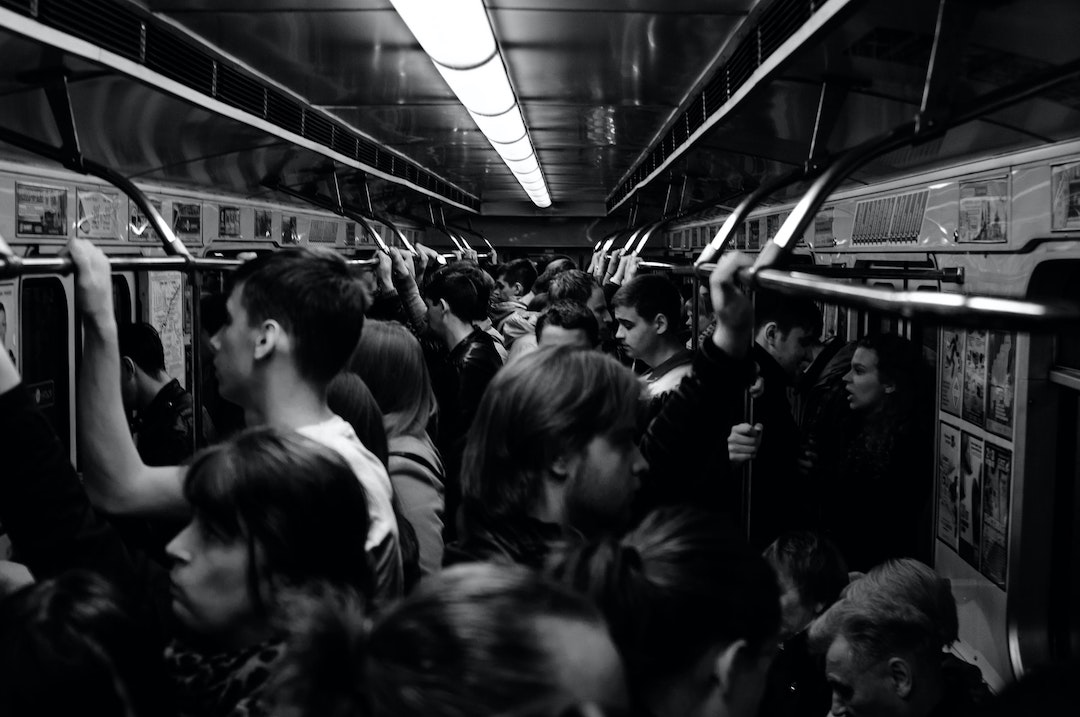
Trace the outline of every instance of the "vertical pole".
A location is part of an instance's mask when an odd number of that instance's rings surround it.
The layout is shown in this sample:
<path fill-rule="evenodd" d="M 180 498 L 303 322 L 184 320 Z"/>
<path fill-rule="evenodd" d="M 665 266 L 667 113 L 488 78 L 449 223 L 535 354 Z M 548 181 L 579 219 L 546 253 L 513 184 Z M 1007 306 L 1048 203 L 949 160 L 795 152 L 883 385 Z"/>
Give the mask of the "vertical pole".
<path fill-rule="evenodd" d="M 190 388 L 193 405 L 193 449 L 198 451 L 203 435 L 203 409 L 202 364 L 201 311 L 202 273 L 196 269 L 192 269 L 187 275 L 191 287 L 192 301 L 192 316 L 191 320 L 192 342 L 192 376 Z"/>

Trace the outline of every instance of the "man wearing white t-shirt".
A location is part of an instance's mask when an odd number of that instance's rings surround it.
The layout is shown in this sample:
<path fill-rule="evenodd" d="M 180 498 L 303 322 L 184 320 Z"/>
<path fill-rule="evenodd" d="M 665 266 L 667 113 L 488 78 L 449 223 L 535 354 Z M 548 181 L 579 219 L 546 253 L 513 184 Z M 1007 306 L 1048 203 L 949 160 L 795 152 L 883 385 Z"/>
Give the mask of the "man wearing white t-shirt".
<path fill-rule="evenodd" d="M 359 339 L 366 299 L 343 259 L 330 251 L 291 247 L 245 263 L 233 274 L 225 323 L 211 340 L 221 395 L 244 409 L 248 427 L 263 425 L 295 430 L 339 452 L 351 466 L 367 492 L 371 522 L 367 545 L 375 576 L 377 598 L 384 602 L 400 595 L 403 584 L 397 525 L 392 506 L 392 490 L 386 469 L 362 444 L 349 424 L 331 412 L 326 403 L 326 385 L 343 368 Z M 79 435 L 88 493 L 98 507 L 112 514 L 149 517 L 186 514 L 188 508 L 182 493 L 184 467 L 151 468 L 140 461 L 123 414 L 120 387 L 120 364 L 108 261 L 102 252 L 87 241 L 73 240 L 69 246 L 77 268 L 77 304 L 83 315 L 84 348 L 77 406 Z"/>

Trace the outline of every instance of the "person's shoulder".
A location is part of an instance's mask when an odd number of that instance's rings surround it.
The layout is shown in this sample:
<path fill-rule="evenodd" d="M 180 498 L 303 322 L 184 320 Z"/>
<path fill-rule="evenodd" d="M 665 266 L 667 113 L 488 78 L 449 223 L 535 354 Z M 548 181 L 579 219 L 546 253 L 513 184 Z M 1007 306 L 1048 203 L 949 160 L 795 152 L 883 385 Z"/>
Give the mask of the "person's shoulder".
<path fill-rule="evenodd" d="M 297 432 L 339 453 L 362 479 L 371 476 L 388 485 L 388 478 L 385 468 L 375 455 L 364 446 L 349 423 L 336 414 L 325 421 L 298 428 Z"/>

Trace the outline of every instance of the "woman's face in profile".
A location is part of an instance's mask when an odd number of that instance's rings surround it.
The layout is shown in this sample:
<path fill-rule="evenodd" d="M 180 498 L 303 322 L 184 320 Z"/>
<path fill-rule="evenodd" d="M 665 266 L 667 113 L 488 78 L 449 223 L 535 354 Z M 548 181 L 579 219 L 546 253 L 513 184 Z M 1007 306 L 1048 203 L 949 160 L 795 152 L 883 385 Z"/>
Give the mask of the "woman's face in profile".
<path fill-rule="evenodd" d="M 876 407 L 882 403 L 886 394 L 892 391 L 893 387 L 882 382 L 878 368 L 878 357 L 876 351 L 863 347 L 858 347 L 854 353 L 849 371 L 844 377 L 850 407 L 857 411 L 865 411 Z"/>

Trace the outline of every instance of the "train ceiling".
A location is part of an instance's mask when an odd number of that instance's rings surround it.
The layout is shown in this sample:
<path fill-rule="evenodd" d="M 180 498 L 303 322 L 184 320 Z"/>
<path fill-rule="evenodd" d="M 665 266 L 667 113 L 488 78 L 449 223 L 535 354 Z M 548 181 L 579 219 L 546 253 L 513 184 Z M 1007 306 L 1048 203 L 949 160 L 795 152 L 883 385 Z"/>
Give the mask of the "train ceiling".
<path fill-rule="evenodd" d="M 549 186 L 553 207 L 534 208 L 387 0 L 104 0 L 0 0 L 0 125 L 57 145 L 61 143 L 43 87 L 60 69 L 67 76 L 75 122 L 84 154 L 136 179 L 268 197 L 267 180 L 326 189 L 329 172 L 347 175 L 352 189 L 363 175 L 378 205 L 413 215 L 434 199 L 454 213 L 475 212 L 495 216 L 605 216 L 619 223 L 710 203 L 723 207 L 759 184 L 806 162 L 816 131 L 818 152 L 832 155 L 914 117 L 919 107 L 939 12 L 939 0 L 486 0 L 488 14 Z M 1080 3 L 1070 0 L 950 0 L 943 36 L 959 51 L 949 60 L 946 112 L 977 97 L 1077 61 L 1080 51 L 1072 36 L 1080 23 Z M 865 166 L 850 181 L 869 182 L 901 173 L 1076 136 L 1080 131 L 1080 83 L 1073 81 L 908 150 L 892 153 Z M 26 156 L 0 144 L 2 156 Z"/>

